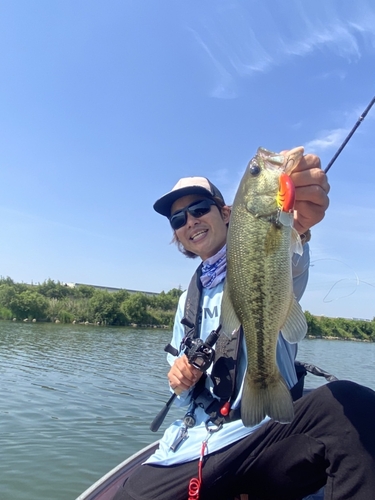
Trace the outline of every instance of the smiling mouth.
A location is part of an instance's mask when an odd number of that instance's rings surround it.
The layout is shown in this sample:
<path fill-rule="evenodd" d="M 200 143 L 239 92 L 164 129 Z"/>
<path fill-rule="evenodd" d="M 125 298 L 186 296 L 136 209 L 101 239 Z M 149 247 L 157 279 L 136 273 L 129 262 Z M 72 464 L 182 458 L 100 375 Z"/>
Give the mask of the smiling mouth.
<path fill-rule="evenodd" d="M 198 232 L 191 236 L 190 239 L 194 241 L 196 238 L 203 234 L 207 232 L 209 230 L 202 230 Z"/>

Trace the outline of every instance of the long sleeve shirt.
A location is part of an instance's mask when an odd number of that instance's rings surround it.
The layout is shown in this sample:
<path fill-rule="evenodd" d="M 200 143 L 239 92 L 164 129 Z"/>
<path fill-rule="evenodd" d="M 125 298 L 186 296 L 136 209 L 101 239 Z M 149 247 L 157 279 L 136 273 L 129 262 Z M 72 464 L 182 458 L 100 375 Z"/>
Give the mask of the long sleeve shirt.
<path fill-rule="evenodd" d="M 206 439 L 208 434 L 205 424 L 209 416 L 199 406 L 195 411 L 196 425 L 188 430 L 188 438 L 184 440 L 174 453 L 170 448 L 183 426 L 183 420 L 177 420 L 168 427 L 159 443 L 159 447 L 155 452 L 146 462 L 150 464 L 168 465 L 190 461 L 199 458 L 201 450 L 202 441 Z M 219 326 L 221 303 L 223 291 L 223 281 L 213 288 L 203 288 L 201 299 L 202 317 L 200 336 L 203 341 L 209 334 Z M 252 433 L 270 419 L 267 417 L 255 427 L 245 427 L 240 419 L 225 423 L 219 431 L 211 433 L 207 445 L 207 453 L 212 453 Z M 280 333 L 277 344 L 276 359 L 278 367 L 285 381 L 289 388 L 293 387 L 297 382 L 294 364 L 297 352 L 297 344 L 289 344 Z M 292 268 L 294 293 L 297 300 L 301 299 L 308 281 L 309 256 L 309 248 L 307 243 L 302 256 L 294 254 Z M 185 291 L 180 298 L 175 318 L 171 345 L 178 350 L 185 333 L 181 320 L 184 316 L 184 311 L 187 292 Z M 240 405 L 243 383 L 247 365 L 246 349 L 242 348 L 238 362 L 237 377 L 237 383 L 240 388 L 238 395 L 231 407 L 234 409 Z M 183 393 L 175 399 L 175 404 L 181 407 L 182 419 L 191 400 L 192 388 Z M 207 376 L 206 385 L 209 390 L 213 390 L 211 378 Z M 171 367 L 176 358 L 168 353 L 167 359 Z"/>

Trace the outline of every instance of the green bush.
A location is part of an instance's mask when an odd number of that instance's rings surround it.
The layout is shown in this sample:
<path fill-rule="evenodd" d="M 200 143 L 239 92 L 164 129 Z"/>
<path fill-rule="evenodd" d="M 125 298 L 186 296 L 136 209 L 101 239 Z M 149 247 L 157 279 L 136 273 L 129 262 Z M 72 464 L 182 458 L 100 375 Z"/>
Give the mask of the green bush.
<path fill-rule="evenodd" d="M 0 306 L 0 319 L 3 320 L 9 320 L 13 318 L 12 311 L 6 307 Z"/>
<path fill-rule="evenodd" d="M 62 310 L 58 313 L 57 318 L 61 323 L 71 323 L 73 322 L 75 318 L 73 314 L 65 310 Z"/>
<path fill-rule="evenodd" d="M 146 295 L 139 292 L 138 293 L 130 294 L 128 298 L 121 304 L 121 310 L 125 317 L 127 324 L 133 323 L 140 324 L 148 324 L 149 320 L 149 316 L 147 310 L 148 303 L 148 299 Z"/>
<path fill-rule="evenodd" d="M 34 318 L 38 320 L 46 318 L 48 307 L 48 300 L 37 292 L 32 290 L 26 290 L 15 295 L 10 302 L 9 307 L 13 315 L 18 319 L 23 319 L 27 318 L 32 319 Z"/>
<path fill-rule="evenodd" d="M 342 339 L 353 339 L 375 341 L 375 321 L 366 321 L 341 318 L 315 317 L 306 310 L 305 314 L 308 326 L 308 334 L 317 337 L 327 336 L 332 337 L 338 337 Z"/>
<path fill-rule="evenodd" d="M 99 290 L 95 290 L 95 292 L 89 300 L 89 304 L 90 318 L 93 322 L 97 323 L 97 322 L 110 325 L 121 324 L 121 318 L 123 315 L 118 306 L 116 299 L 115 294 L 104 291 Z"/>

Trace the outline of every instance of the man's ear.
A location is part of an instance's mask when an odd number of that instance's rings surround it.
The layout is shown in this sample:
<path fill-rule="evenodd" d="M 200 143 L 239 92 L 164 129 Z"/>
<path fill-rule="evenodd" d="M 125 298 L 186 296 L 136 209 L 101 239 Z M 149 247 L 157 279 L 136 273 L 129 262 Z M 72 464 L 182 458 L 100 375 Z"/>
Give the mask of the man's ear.
<path fill-rule="evenodd" d="M 223 220 L 226 224 L 229 223 L 231 211 L 231 208 L 228 206 L 224 206 L 223 208 L 222 206 L 221 212 Z"/>

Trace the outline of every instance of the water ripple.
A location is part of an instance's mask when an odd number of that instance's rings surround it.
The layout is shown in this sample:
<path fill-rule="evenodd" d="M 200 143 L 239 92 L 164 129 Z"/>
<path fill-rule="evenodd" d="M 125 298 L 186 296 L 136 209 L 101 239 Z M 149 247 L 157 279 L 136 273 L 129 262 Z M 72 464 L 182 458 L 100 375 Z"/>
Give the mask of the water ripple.
<path fill-rule="evenodd" d="M 63 325 L 0 322 L 0 473 L 2 480 L 2 500 L 27 500 L 31 498 L 64 500 L 74 498 L 99 477 L 140 448 L 160 437 L 166 426 L 182 413 L 177 409 L 172 409 L 158 434 L 151 433 L 149 425 L 169 396 L 166 375 L 168 369 L 163 350 L 172 333 L 159 330 L 140 330 Z M 312 340 L 301 342 L 298 359 L 315 363 L 340 378 L 348 378 L 374 387 L 375 344 Z M 307 383 L 314 387 L 323 381 L 307 376 Z M 343 361 L 351 359 L 350 367 Z"/>

